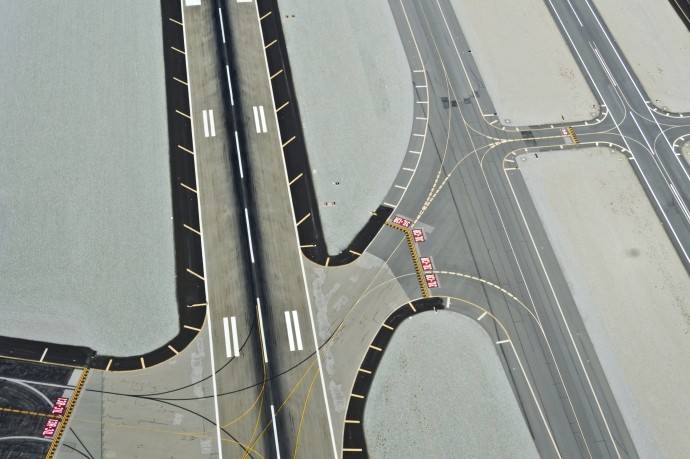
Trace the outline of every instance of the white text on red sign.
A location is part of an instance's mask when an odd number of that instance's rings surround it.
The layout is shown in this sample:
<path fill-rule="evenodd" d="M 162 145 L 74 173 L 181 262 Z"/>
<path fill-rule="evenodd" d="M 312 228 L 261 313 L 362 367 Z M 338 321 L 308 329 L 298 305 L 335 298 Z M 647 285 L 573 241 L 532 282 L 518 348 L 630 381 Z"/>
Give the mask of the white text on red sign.
<path fill-rule="evenodd" d="M 426 271 L 433 271 L 433 264 L 431 259 L 432 258 L 427 256 L 425 257 L 420 257 L 420 262 L 423 270 Z"/>
<path fill-rule="evenodd" d="M 393 220 L 393 223 L 408 228 L 410 227 L 412 222 L 409 220 L 399 216 L 395 216 Z"/>
<path fill-rule="evenodd" d="M 63 414 L 68 401 L 68 398 L 64 397 L 60 397 L 58 398 L 57 398 L 54 404 L 52 409 L 51 414 Z"/>
<path fill-rule="evenodd" d="M 414 241 L 418 243 L 421 242 L 425 242 L 425 237 L 424 233 L 422 229 L 413 229 L 412 232 L 413 237 Z"/>
<path fill-rule="evenodd" d="M 425 279 L 428 287 L 431 288 L 435 288 L 439 287 L 438 281 L 436 275 L 434 274 L 425 274 Z"/>
<path fill-rule="evenodd" d="M 47 437 L 51 437 L 53 436 L 58 425 L 60 421 L 57 419 L 48 419 L 44 427 L 43 431 L 42 436 Z"/>

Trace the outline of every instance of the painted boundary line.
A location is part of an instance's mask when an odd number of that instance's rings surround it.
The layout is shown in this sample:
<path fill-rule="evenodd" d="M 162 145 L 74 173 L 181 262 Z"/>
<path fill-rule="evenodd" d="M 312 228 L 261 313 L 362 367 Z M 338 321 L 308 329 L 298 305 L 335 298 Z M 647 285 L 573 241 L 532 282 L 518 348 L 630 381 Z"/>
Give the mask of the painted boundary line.
<path fill-rule="evenodd" d="M 84 368 L 70 398 L 57 430 L 46 455 L 44 459 L 52 459 L 55 454 L 61 438 L 77 399 L 84 385 L 89 372 L 89 368 Z"/>

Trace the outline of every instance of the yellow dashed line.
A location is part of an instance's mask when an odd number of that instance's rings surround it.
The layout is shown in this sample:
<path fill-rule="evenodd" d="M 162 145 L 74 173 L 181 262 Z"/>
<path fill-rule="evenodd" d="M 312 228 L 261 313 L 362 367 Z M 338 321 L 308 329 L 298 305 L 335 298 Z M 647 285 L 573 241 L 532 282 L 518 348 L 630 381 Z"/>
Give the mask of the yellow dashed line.
<path fill-rule="evenodd" d="M 61 415 L 55 415 L 48 413 L 43 413 L 31 411 L 16 409 L 10 408 L 0 407 L 0 411 L 18 414 L 22 414 L 42 417 L 53 418 L 61 418 Z"/>

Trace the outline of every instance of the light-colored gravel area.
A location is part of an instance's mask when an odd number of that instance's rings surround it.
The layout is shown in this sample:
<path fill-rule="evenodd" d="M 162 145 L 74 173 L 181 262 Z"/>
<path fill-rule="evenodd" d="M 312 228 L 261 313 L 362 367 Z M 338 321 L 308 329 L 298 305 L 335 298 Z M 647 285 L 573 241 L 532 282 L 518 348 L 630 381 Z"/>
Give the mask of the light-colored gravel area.
<path fill-rule="evenodd" d="M 690 282 L 682 264 L 636 177 L 628 159 L 619 153 L 601 147 L 581 150 L 540 153 L 538 159 L 529 154 L 517 159 L 521 170 L 608 380 L 640 457 L 671 458 L 687 457 L 690 446 L 690 398 L 686 392 L 690 375 Z"/>
<path fill-rule="evenodd" d="M 3 1 L 0 16 L 0 82 L 0 137 L 0 335 L 87 346 L 105 354 L 130 355 L 152 350 L 174 336 L 178 331 L 171 194 L 160 4 L 130 0 L 118 2 L 79 0 L 50 4 L 39 0 Z"/>
<path fill-rule="evenodd" d="M 642 84 L 650 101 L 658 107 L 671 112 L 690 112 L 690 86 L 687 81 L 690 70 L 690 33 L 668 0 L 627 0 L 625 8 L 621 8 L 621 2 L 617 0 L 592 0 L 622 51 Z"/>
<path fill-rule="evenodd" d="M 415 458 L 419 457 L 450 458 L 538 458 L 537 452 L 489 335 L 473 320 L 456 313 L 440 311 L 421 313 L 403 322 L 397 329 L 387 348 L 376 373 L 367 400 L 363 422 L 370 458 Z"/>
<path fill-rule="evenodd" d="M 482 77 L 501 122 L 509 126 L 523 126 L 580 121 L 595 118 L 599 113 L 599 106 L 544 2 L 540 0 L 525 0 L 518 2 L 499 0 L 450 0 Z"/>
<path fill-rule="evenodd" d="M 370 212 L 379 206 L 393 183 L 405 154 L 412 127 L 414 105 L 410 70 L 390 8 L 386 1 L 353 0 L 342 2 L 315 0 L 278 0 L 300 114 L 326 241 L 331 255 L 346 248 L 356 234 L 370 218 Z M 326 206 L 325 202 L 336 204 Z"/>

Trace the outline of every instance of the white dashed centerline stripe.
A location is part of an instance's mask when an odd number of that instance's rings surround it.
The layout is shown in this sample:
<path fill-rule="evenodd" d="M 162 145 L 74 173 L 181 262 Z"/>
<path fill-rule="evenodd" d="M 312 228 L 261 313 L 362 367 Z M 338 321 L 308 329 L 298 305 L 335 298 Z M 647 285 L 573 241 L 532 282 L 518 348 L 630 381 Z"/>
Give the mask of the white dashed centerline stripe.
<path fill-rule="evenodd" d="M 213 111 L 214 110 L 210 110 L 208 111 L 209 115 L 210 135 L 211 137 L 215 137 L 216 133 L 215 126 Z"/>
<path fill-rule="evenodd" d="M 276 450 L 277 458 L 279 459 L 281 458 L 280 453 L 277 430 L 275 414 L 274 405 L 271 405 L 271 409 L 272 421 L 273 427 L 274 439 Z"/>
<path fill-rule="evenodd" d="M 230 76 L 229 69 L 229 65 L 226 65 L 226 71 L 227 81 L 229 89 L 231 105 L 234 106 L 234 98 L 232 86 Z"/>
<path fill-rule="evenodd" d="M 295 329 L 295 337 L 298 351 L 299 350 L 303 350 L 303 346 L 302 342 L 301 333 L 299 325 L 299 322 L 296 310 L 293 310 L 292 313 L 294 329 Z"/>
<path fill-rule="evenodd" d="M 248 209 L 246 208 L 244 209 L 245 213 L 246 227 L 247 228 L 248 240 L 249 247 L 251 260 L 252 263 L 255 263 L 251 233 L 249 218 L 248 213 Z"/>
<path fill-rule="evenodd" d="M 289 311 L 285 311 L 284 314 L 286 322 L 286 327 L 288 335 L 288 342 L 290 350 L 291 351 L 295 351 L 294 339 L 293 337 L 291 320 Z"/>
<path fill-rule="evenodd" d="M 238 137 L 238 133 L 239 132 L 235 131 L 236 152 L 237 154 L 239 167 L 240 173 L 241 178 L 244 178 L 243 171 L 242 161 L 241 159 L 239 141 Z"/>
<path fill-rule="evenodd" d="M 224 29 L 224 25 L 222 16 L 222 12 L 221 8 L 218 8 L 220 25 L 222 36 L 222 42 L 225 43 L 226 43 L 225 33 Z"/>
<path fill-rule="evenodd" d="M 268 364 L 268 361 L 266 347 L 265 335 L 263 327 L 262 315 L 261 311 L 260 302 L 259 298 L 256 298 L 257 306 L 257 311 L 259 323 L 262 346 L 262 347 L 264 358 L 264 362 Z"/>

